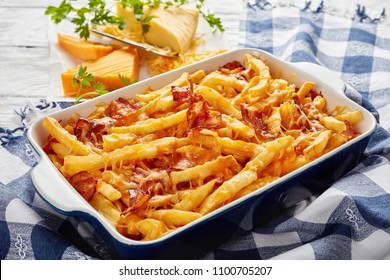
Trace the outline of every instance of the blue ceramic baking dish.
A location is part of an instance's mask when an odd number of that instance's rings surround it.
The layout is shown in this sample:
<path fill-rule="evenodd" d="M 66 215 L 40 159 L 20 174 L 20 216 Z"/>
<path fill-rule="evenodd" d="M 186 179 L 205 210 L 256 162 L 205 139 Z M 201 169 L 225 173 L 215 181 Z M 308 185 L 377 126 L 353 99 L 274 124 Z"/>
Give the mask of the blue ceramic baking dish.
<path fill-rule="evenodd" d="M 333 108 L 337 105 L 345 105 L 351 110 L 359 110 L 363 116 L 362 121 L 356 126 L 359 136 L 308 164 L 280 178 L 248 195 L 234 201 L 156 240 L 150 241 L 137 241 L 128 239 L 119 233 L 107 220 L 88 204 L 67 181 L 56 168 L 45 153 L 42 148 L 47 139 L 48 134 L 43 127 L 43 119 L 36 120 L 28 131 L 28 139 L 38 154 L 39 162 L 32 172 L 32 178 L 37 192 L 49 205 L 62 214 L 77 217 L 86 221 L 93 225 L 116 253 L 118 258 L 127 259 L 186 259 L 199 257 L 204 252 L 234 238 L 273 217 L 283 206 L 289 200 L 290 194 L 299 188 L 306 188 L 313 192 L 321 192 L 333 182 L 347 172 L 361 160 L 361 156 L 368 143 L 370 136 L 376 128 L 376 121 L 371 113 L 345 96 L 345 84 L 332 72 L 320 66 L 308 63 L 292 63 L 286 62 L 266 52 L 255 49 L 238 49 L 214 57 L 158 76 L 147 79 L 69 108 L 50 114 L 52 118 L 66 120 L 75 113 L 85 116 L 94 110 L 96 103 L 102 101 L 107 103 L 120 97 L 129 98 L 150 88 L 157 89 L 171 82 L 177 78 L 184 72 L 194 72 L 200 69 L 205 69 L 208 73 L 231 61 L 243 62 L 244 54 L 251 54 L 261 57 L 270 68 L 272 76 L 282 78 L 299 86 L 309 80 L 316 84 L 316 90 L 321 91 L 327 100 L 327 107 Z"/>

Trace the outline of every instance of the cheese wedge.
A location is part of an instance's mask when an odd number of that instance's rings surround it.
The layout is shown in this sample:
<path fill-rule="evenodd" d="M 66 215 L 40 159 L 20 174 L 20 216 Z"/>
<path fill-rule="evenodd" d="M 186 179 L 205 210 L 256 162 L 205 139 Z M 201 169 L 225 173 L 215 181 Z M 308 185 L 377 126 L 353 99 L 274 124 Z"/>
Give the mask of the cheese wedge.
<path fill-rule="evenodd" d="M 59 45 L 70 54 L 75 57 L 82 60 L 95 60 L 108 54 L 114 50 L 113 46 L 108 46 L 104 45 L 77 37 L 60 33 L 58 33 L 57 36 Z"/>
<path fill-rule="evenodd" d="M 135 48 L 126 47 L 121 49 L 116 50 L 101 58 L 95 61 L 81 63 L 82 66 L 87 67 L 87 72 L 91 74 L 97 82 L 103 83 L 108 91 L 111 91 L 125 86 L 125 85 L 118 75 L 121 75 L 127 79 L 130 83 L 138 80 L 139 76 L 139 59 L 137 49 Z M 79 85 L 72 85 L 72 80 L 74 76 L 79 70 L 80 65 L 72 68 L 61 74 L 64 96 L 75 96 L 79 93 L 79 94 L 95 91 L 93 87 L 81 88 L 80 93 L 79 90 Z"/>
<path fill-rule="evenodd" d="M 185 6 L 164 8 L 161 4 L 160 6 L 151 8 L 146 6 L 143 12 L 147 15 L 153 16 L 152 20 L 148 23 L 150 27 L 148 31 L 143 36 L 144 40 L 148 43 L 162 48 L 169 47 L 172 51 L 180 53 L 185 53 L 188 49 L 197 29 L 199 14 L 197 10 L 189 7 L 183 7 Z M 126 21 L 127 27 L 133 33 L 142 35 L 142 29 L 140 23 L 135 20 L 132 10 L 124 9 L 117 1 L 117 14 L 124 17 Z"/>

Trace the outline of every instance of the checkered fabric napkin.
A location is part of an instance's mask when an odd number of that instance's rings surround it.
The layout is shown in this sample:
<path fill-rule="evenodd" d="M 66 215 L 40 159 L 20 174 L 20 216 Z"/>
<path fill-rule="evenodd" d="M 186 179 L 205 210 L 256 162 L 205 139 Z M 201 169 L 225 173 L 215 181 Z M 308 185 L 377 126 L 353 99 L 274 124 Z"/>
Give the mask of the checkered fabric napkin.
<path fill-rule="evenodd" d="M 297 201 L 288 201 L 285 212 L 268 223 L 210 253 L 210 258 L 308 259 L 390 259 L 390 111 L 390 26 L 381 25 L 364 13 L 364 9 L 358 9 L 354 20 L 336 17 L 322 12 L 323 6 L 310 7 L 310 1 L 302 10 L 295 7 L 276 7 L 266 1 L 251 1 L 248 5 L 246 16 L 241 22 L 242 37 L 239 46 L 257 48 L 265 50 L 288 61 L 297 62 L 305 61 L 322 65 L 336 72 L 347 84 L 346 95 L 373 113 L 379 120 L 379 125 L 371 139 L 365 152 L 365 159 L 322 194 L 312 194 L 306 190 L 296 194 Z"/>
<path fill-rule="evenodd" d="M 306 61 L 320 64 L 336 72 L 348 85 L 346 95 L 372 112 L 379 119 L 379 125 L 366 148 L 364 160 L 321 194 L 314 194 L 303 188 L 286 202 L 284 212 L 267 223 L 244 234 L 212 251 L 204 253 L 201 258 L 214 259 L 390 259 L 390 133 L 390 37 L 389 28 L 368 17 L 360 9 L 355 20 L 334 17 L 322 12 L 322 5 L 314 8 L 309 5 L 302 9 L 291 7 L 276 7 L 265 1 L 254 1 L 249 4 L 241 21 L 241 31 L 240 46 L 261 48 L 289 61 Z M 71 103 L 38 100 L 15 112 L 15 118 L 20 119 L 20 125 L 11 130 L 0 128 L 0 237 L 0 259 L 109 259 L 113 257 L 110 247 L 98 237 L 90 225 L 74 218 L 64 217 L 53 210 L 36 194 L 31 180 L 30 171 L 37 163 L 25 134 L 29 126 L 36 117 L 71 105 Z"/>

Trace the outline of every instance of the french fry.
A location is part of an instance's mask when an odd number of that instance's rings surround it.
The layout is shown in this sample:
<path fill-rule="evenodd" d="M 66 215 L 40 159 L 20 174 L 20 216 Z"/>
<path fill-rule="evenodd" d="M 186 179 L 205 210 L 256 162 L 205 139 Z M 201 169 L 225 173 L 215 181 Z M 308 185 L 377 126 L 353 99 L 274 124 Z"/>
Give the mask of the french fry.
<path fill-rule="evenodd" d="M 190 73 L 189 76 L 189 80 L 193 83 L 197 84 L 201 83 L 201 82 L 207 75 L 204 69 L 201 69 L 193 73 Z"/>
<path fill-rule="evenodd" d="M 237 164 L 237 161 L 230 155 L 225 157 L 221 157 L 221 156 L 214 160 L 206 163 L 202 165 L 197 166 L 181 171 L 174 171 L 170 173 L 170 178 L 174 188 L 178 183 L 192 180 L 197 179 L 202 180 L 214 174 L 219 173 L 233 165 Z"/>
<path fill-rule="evenodd" d="M 281 104 L 279 108 L 280 108 L 281 122 L 282 126 L 286 129 L 292 129 L 295 123 L 295 115 L 297 114 L 297 110 L 295 106 L 289 101 L 285 101 L 285 102 Z"/>
<path fill-rule="evenodd" d="M 112 202 L 117 200 L 121 198 L 121 193 L 116 189 L 114 187 L 107 183 L 102 180 L 99 180 L 97 183 L 96 187 L 96 191 L 100 193 L 105 197 Z"/>
<path fill-rule="evenodd" d="M 216 182 L 216 179 L 214 179 L 201 186 L 198 187 L 186 195 L 184 197 L 179 203 L 175 204 L 174 208 L 179 210 L 190 211 L 195 211 L 195 210 L 211 192 L 213 189 Z"/>
<path fill-rule="evenodd" d="M 195 93 L 202 95 L 204 99 L 216 109 L 221 112 L 231 116 L 238 119 L 241 119 L 241 112 L 237 109 L 226 99 L 217 91 L 212 88 L 204 86 L 200 86 L 195 89 Z"/>
<path fill-rule="evenodd" d="M 154 209 L 177 203 L 179 200 L 179 194 L 178 192 L 174 194 L 159 195 L 155 195 L 148 200 L 147 205 L 149 207 L 153 209 Z"/>
<path fill-rule="evenodd" d="M 293 85 L 291 85 L 285 88 L 279 88 L 279 86 L 278 81 L 273 81 L 272 86 L 277 88 L 277 90 L 276 90 L 266 98 L 261 100 L 253 104 L 254 107 L 261 111 L 266 112 L 270 111 L 272 108 L 280 106 L 281 102 L 282 104 L 284 100 L 291 100 L 292 96 L 294 92 L 295 88 Z"/>
<path fill-rule="evenodd" d="M 285 136 L 270 142 L 268 142 L 263 145 L 264 149 L 254 158 L 246 164 L 243 171 L 255 170 L 258 174 L 267 167 L 274 160 L 278 160 L 282 156 L 284 152 L 293 142 L 293 137 L 289 136 Z"/>
<path fill-rule="evenodd" d="M 140 113 L 144 113 L 148 115 L 150 115 L 156 111 L 156 105 L 160 100 L 162 98 L 167 96 L 172 95 L 171 88 L 173 85 L 180 86 L 184 86 L 188 84 L 189 83 L 188 78 L 189 73 L 183 73 L 179 78 L 170 84 L 165 86 L 164 87 L 149 94 L 153 94 L 152 98 L 149 100 L 145 98 L 142 100 L 148 103 L 147 104 L 139 109 Z M 142 99 L 141 95 L 137 95 L 137 99 Z"/>
<path fill-rule="evenodd" d="M 227 76 L 222 74 L 218 72 L 213 72 L 208 75 L 201 81 L 200 86 L 201 86 L 217 90 L 217 87 L 224 86 L 230 87 L 233 88 L 239 92 L 241 92 L 245 86 L 246 86 L 247 82 L 243 80 L 240 80 L 233 76 Z"/>
<path fill-rule="evenodd" d="M 304 155 L 312 159 L 319 157 L 322 153 L 322 152 L 325 148 L 332 134 L 333 133 L 329 130 L 324 130 L 326 131 L 321 132 L 317 138 L 315 138 L 313 142 L 306 148 L 303 150 Z"/>
<path fill-rule="evenodd" d="M 146 240 L 152 240 L 156 239 L 160 237 L 165 234 L 167 230 L 165 225 L 162 221 L 154 219 L 149 218 L 138 221 L 136 224 L 136 227 L 139 232 L 141 232 L 144 237 L 143 239 Z"/>
<path fill-rule="evenodd" d="M 163 221 L 169 228 L 179 227 L 187 224 L 203 216 L 199 213 L 194 212 L 190 211 L 186 211 L 174 209 L 163 209 L 161 210 L 150 210 L 145 213 L 148 218 L 150 218 Z"/>
<path fill-rule="evenodd" d="M 316 107 L 319 112 L 324 113 L 325 113 L 326 107 L 326 99 L 323 97 L 319 95 L 315 97 L 313 101 L 313 105 Z"/>
<path fill-rule="evenodd" d="M 59 158 L 56 154 L 48 154 L 49 159 L 50 159 L 57 169 L 61 169 L 61 168 L 63 164 L 63 160 Z"/>
<path fill-rule="evenodd" d="M 64 145 L 58 142 L 51 142 L 50 145 L 53 150 L 59 158 L 63 160 L 65 156 L 72 152 Z"/>
<path fill-rule="evenodd" d="M 279 108 L 273 108 L 270 116 L 264 121 L 267 126 L 269 132 L 276 137 L 282 134 L 283 134 L 282 127 L 282 120 Z"/>
<path fill-rule="evenodd" d="M 91 147 L 85 145 L 76 138 L 76 136 L 72 135 L 61 126 L 58 121 L 51 117 L 46 116 L 43 120 L 43 127 L 59 142 L 69 149 L 70 153 L 76 155 L 84 155 L 95 154 Z"/>
<path fill-rule="evenodd" d="M 120 218 L 121 213 L 120 212 L 112 203 L 112 202 L 99 193 L 95 193 L 95 194 L 89 202 L 92 207 L 93 207 L 107 219 L 111 224 L 116 225 Z"/>
<path fill-rule="evenodd" d="M 136 141 L 137 140 L 137 136 L 133 133 L 112 133 L 107 135 L 103 135 L 103 150 L 104 152 L 108 152 L 130 145 Z"/>
<path fill-rule="evenodd" d="M 267 176 L 258 179 L 252 183 L 238 191 L 234 197 L 233 200 L 234 200 L 249 194 L 255 191 L 256 190 L 261 188 L 274 181 L 280 177 L 277 177 Z"/>
<path fill-rule="evenodd" d="M 137 144 L 120 148 L 108 153 L 104 153 L 101 155 L 75 156 L 71 155 L 65 157 L 62 172 L 70 176 L 82 171 L 88 171 L 90 170 L 107 168 L 117 164 L 125 164 L 136 160 L 151 159 L 156 157 L 160 153 L 173 151 L 177 139 L 171 137 L 167 137 L 143 144 Z"/>
<path fill-rule="evenodd" d="M 246 124 L 239 120 L 224 114 L 222 114 L 222 120 L 225 125 L 230 128 L 236 133 L 234 134 L 241 137 L 244 139 L 249 139 L 255 136 L 255 131 L 250 127 Z"/>
<path fill-rule="evenodd" d="M 308 81 L 301 86 L 296 94 L 296 95 L 301 101 L 304 100 L 305 96 L 315 87 L 315 83 Z"/>
<path fill-rule="evenodd" d="M 347 112 L 343 114 L 337 115 L 335 118 L 340 121 L 348 121 L 351 125 L 355 125 L 362 120 L 362 114 L 358 111 L 350 111 L 352 112 Z"/>
<path fill-rule="evenodd" d="M 198 133 L 194 135 L 194 133 L 190 133 L 190 139 L 196 138 L 198 140 L 204 140 L 196 143 L 201 143 L 202 147 L 211 148 L 216 146 L 220 147 L 220 153 L 227 155 L 232 155 L 236 157 L 242 156 L 247 158 L 251 158 L 256 155 L 263 150 L 262 146 L 257 144 L 241 140 L 234 140 L 230 138 L 226 137 L 219 137 L 218 133 L 209 130 L 203 129 Z"/>
<path fill-rule="evenodd" d="M 333 133 L 327 143 L 327 145 L 325 149 L 323 150 L 323 154 L 324 154 L 340 146 L 348 141 L 348 137 L 343 134 L 335 133 Z"/>
<path fill-rule="evenodd" d="M 187 110 L 183 110 L 176 113 L 163 118 L 153 119 L 151 118 L 129 126 L 118 127 L 114 127 L 111 129 L 111 133 L 132 133 L 140 135 L 143 135 L 155 132 L 160 130 L 164 130 L 170 127 L 178 124 L 181 122 L 186 121 Z"/>
<path fill-rule="evenodd" d="M 326 116 L 321 119 L 321 122 L 325 128 L 336 131 L 337 132 L 341 132 L 346 130 L 346 124 L 342 121 L 335 118 L 331 116 Z"/>
<path fill-rule="evenodd" d="M 205 199 L 201 205 L 199 211 L 203 215 L 204 215 L 221 206 L 227 201 L 231 199 L 241 189 L 249 185 L 257 179 L 257 176 L 256 172 L 250 170 L 246 170 L 239 173 L 229 180 L 225 181 L 221 186 Z"/>
<path fill-rule="evenodd" d="M 143 219 L 144 218 L 140 216 L 135 214 L 131 214 L 124 216 L 122 215 L 116 227 L 117 229 L 121 234 L 135 236 L 139 235 L 141 233 L 137 227 L 137 223 Z"/>

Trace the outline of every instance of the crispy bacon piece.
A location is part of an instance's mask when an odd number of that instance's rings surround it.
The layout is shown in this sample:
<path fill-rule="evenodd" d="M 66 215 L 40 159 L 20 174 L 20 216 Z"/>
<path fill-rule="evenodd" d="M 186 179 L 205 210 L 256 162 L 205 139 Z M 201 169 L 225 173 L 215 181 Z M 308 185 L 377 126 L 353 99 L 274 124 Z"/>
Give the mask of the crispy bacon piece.
<path fill-rule="evenodd" d="M 50 154 L 54 153 L 54 152 L 51 146 L 51 142 L 56 140 L 54 138 L 50 136 L 48 139 L 48 141 L 44 144 L 42 148 L 43 150 L 46 154 Z"/>
<path fill-rule="evenodd" d="M 344 133 L 347 137 L 348 139 L 348 141 L 354 138 L 360 134 L 353 128 L 353 127 L 350 123 L 349 121 L 344 121 L 344 122 L 346 125 L 346 131 L 345 129 Z"/>
<path fill-rule="evenodd" d="M 123 98 L 119 98 L 116 100 L 111 101 L 111 102 L 108 107 L 108 116 L 116 120 L 118 125 L 125 125 L 128 120 L 132 121 L 131 117 L 141 106 L 141 104 L 135 101 L 137 100 L 130 100 L 130 101 Z"/>
<path fill-rule="evenodd" d="M 171 86 L 172 96 L 173 94 L 173 100 L 177 102 L 190 102 L 192 103 L 201 101 L 203 98 L 202 96 L 198 94 L 194 94 L 193 89 L 193 83 L 192 85 L 191 81 L 189 85 L 180 87 L 181 86 Z"/>
<path fill-rule="evenodd" d="M 172 96 L 173 94 L 173 100 L 179 102 L 190 102 L 192 99 L 192 95 L 193 93 L 192 88 L 192 84 L 189 85 L 180 87 L 181 86 L 174 86 L 176 85 L 171 86 Z"/>
<path fill-rule="evenodd" d="M 173 154 L 163 154 L 158 157 L 160 158 L 154 158 L 149 160 L 145 160 L 144 162 L 146 166 L 151 169 L 158 169 L 165 170 L 169 173 L 171 169 L 171 165 L 173 161 Z"/>
<path fill-rule="evenodd" d="M 275 139 L 275 136 L 268 131 L 267 127 L 263 121 L 262 117 L 262 113 L 263 112 L 259 111 L 250 112 L 244 104 L 241 104 L 240 107 L 243 119 L 247 124 L 255 130 L 257 136 L 264 139 Z"/>
<path fill-rule="evenodd" d="M 128 191 L 130 196 L 129 201 L 130 206 L 122 212 L 125 215 L 131 211 L 135 210 L 139 208 L 151 198 L 151 193 L 149 192 L 147 188 L 146 191 L 142 189 L 132 189 Z"/>
<path fill-rule="evenodd" d="M 316 92 L 318 91 L 311 89 L 313 90 L 310 90 L 308 94 L 311 99 L 313 100 L 318 96 L 324 97 L 323 96 L 322 92 Z"/>
<path fill-rule="evenodd" d="M 222 119 L 221 114 L 217 112 L 213 115 L 210 110 L 208 103 L 204 101 L 192 103 L 190 107 L 187 112 L 187 120 L 188 126 L 187 130 L 196 129 L 214 129 L 222 127 Z"/>
<path fill-rule="evenodd" d="M 228 73 L 230 74 L 234 72 L 235 73 L 243 71 L 245 69 L 241 64 L 241 63 L 237 61 L 233 61 L 223 65 L 220 69 L 220 71 L 224 73 Z"/>
<path fill-rule="evenodd" d="M 82 171 L 70 177 L 69 181 L 74 188 L 80 193 L 82 197 L 88 201 L 90 201 L 95 193 L 96 189 L 97 180 L 95 179 L 93 175 L 86 171 Z"/>
<path fill-rule="evenodd" d="M 124 215 L 143 206 L 152 196 L 162 193 L 163 189 L 167 188 L 169 184 L 169 176 L 166 170 L 149 170 L 146 166 L 142 167 L 138 166 L 133 172 L 132 181 L 138 185 L 138 188 L 129 190 L 129 197 L 127 203 L 130 206 L 122 212 Z"/>
<path fill-rule="evenodd" d="M 93 126 L 92 122 L 86 119 L 82 118 L 80 118 L 77 122 L 74 128 L 75 136 L 76 134 L 77 139 L 83 142 L 84 143 L 86 143 L 90 141 L 92 132 Z"/>
<path fill-rule="evenodd" d="M 234 61 L 224 65 L 219 69 L 221 73 L 229 76 L 233 76 L 240 80 L 247 80 L 248 78 L 248 71 L 246 71 L 245 67 L 242 66 L 240 62 L 236 61 Z"/>
<path fill-rule="evenodd" d="M 90 121 L 84 118 L 80 118 L 75 125 L 74 132 L 78 140 L 79 140 L 85 144 L 91 144 L 96 147 L 100 148 L 103 141 L 102 136 L 106 134 L 113 125 L 113 122 L 109 119 L 101 119 L 98 121 Z"/>

